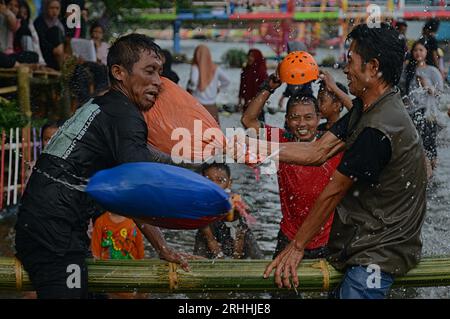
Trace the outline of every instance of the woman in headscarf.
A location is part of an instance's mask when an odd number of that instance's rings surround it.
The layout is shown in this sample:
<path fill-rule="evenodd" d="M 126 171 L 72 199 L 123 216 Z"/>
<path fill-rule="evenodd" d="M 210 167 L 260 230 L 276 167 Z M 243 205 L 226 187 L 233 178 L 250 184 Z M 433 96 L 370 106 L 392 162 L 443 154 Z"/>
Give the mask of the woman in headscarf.
<path fill-rule="evenodd" d="M 54 69 L 59 70 L 63 62 L 64 56 L 64 48 L 65 34 L 64 27 L 59 19 L 61 8 L 60 0 L 44 0 L 42 11 L 39 17 L 35 20 L 34 25 L 39 37 L 41 50 L 45 61 L 48 66 Z"/>
<path fill-rule="evenodd" d="M 239 96 L 239 108 L 243 107 L 243 112 L 245 112 L 247 104 L 256 96 L 262 83 L 268 78 L 266 62 L 264 57 L 260 50 L 256 49 L 251 49 L 248 53 L 248 58 L 246 66 L 242 69 Z M 264 112 L 262 112 L 260 116 L 260 120 L 264 122 Z"/>
<path fill-rule="evenodd" d="M 230 80 L 223 70 L 220 67 L 213 63 L 210 51 L 206 45 L 200 45 L 195 49 L 190 78 L 188 85 L 188 91 L 208 110 L 219 124 L 219 119 L 216 101 L 219 91 L 225 88 L 230 84 Z"/>
<path fill-rule="evenodd" d="M 173 58 L 171 54 L 168 50 L 162 50 L 163 66 L 163 71 L 162 76 L 163 76 L 169 79 L 173 82 L 177 84 L 178 84 L 179 80 L 179 75 L 178 77 L 177 73 L 172 70 L 172 66 Z"/>

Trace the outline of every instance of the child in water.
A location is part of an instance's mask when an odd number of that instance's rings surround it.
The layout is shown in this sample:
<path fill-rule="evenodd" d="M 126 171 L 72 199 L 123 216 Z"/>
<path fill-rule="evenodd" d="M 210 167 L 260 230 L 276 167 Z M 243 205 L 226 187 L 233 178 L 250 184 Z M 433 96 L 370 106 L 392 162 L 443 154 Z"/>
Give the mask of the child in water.
<path fill-rule="evenodd" d="M 110 212 L 106 212 L 95 221 L 92 235 L 91 244 L 92 253 L 95 258 L 104 260 L 115 259 L 144 259 L 144 243 L 142 235 L 135 223 L 130 219 Z"/>
<path fill-rule="evenodd" d="M 194 255 L 210 258 L 222 258 L 245 259 L 249 258 L 254 259 L 262 259 L 263 255 L 251 231 L 244 218 L 250 218 L 246 211 L 246 206 L 239 195 L 233 194 L 231 198 L 233 208 L 228 214 L 225 219 L 213 223 L 197 232 L 194 250 Z M 225 164 L 213 163 L 211 164 L 205 164 L 202 168 L 202 175 L 206 177 L 218 185 L 224 190 L 229 191 L 232 184 L 230 168 Z"/>
<path fill-rule="evenodd" d="M 110 212 L 106 212 L 96 219 L 93 228 L 91 240 L 91 247 L 93 258 L 104 260 L 116 259 L 134 259 L 136 260 L 143 259 L 145 255 L 144 250 L 144 242 L 142 234 L 132 219 L 127 218 Z M 110 299 L 148 299 L 150 294 L 133 292 L 135 293 L 108 293 Z"/>
<path fill-rule="evenodd" d="M 321 81 L 321 82 L 318 94 L 318 98 L 319 106 L 321 117 L 327 119 L 326 123 L 320 124 L 317 129 L 320 132 L 326 132 L 340 119 L 340 115 L 344 108 L 346 103 L 351 105 L 351 100 L 348 96 L 348 91 L 346 87 L 340 82 L 336 82 L 329 84 L 325 81 Z M 346 97 L 346 101 L 342 101 L 340 97 L 344 93 Z M 332 76 L 326 75 L 330 77 L 329 78 L 328 82 L 332 81 Z"/>

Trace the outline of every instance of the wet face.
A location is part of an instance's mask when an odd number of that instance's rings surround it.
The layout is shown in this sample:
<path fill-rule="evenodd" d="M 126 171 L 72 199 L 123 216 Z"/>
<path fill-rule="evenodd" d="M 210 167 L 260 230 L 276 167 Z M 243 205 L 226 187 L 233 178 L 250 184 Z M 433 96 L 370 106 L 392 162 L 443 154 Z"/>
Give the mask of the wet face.
<path fill-rule="evenodd" d="M 16 17 L 19 13 L 20 9 L 19 1 L 17 0 L 13 0 L 8 3 L 8 8 Z"/>
<path fill-rule="evenodd" d="M 59 17 L 61 8 L 59 1 L 53 1 L 49 4 L 48 8 L 48 12 L 47 13 L 49 18 L 50 18 L 54 19 Z"/>
<path fill-rule="evenodd" d="M 58 128 L 56 127 L 47 127 L 42 134 L 43 138 L 42 142 L 43 144 L 43 148 L 45 148 L 48 144 L 53 135 L 58 131 Z"/>
<path fill-rule="evenodd" d="M 350 46 L 349 51 L 347 56 L 348 62 L 343 72 L 347 75 L 348 85 L 350 93 L 358 97 L 362 97 L 369 87 L 373 84 L 374 80 L 373 75 L 373 68 L 372 63 L 365 63 L 362 57 L 355 50 L 357 42 L 353 41 Z"/>
<path fill-rule="evenodd" d="M 313 141 L 316 136 L 317 132 L 317 127 L 319 124 L 320 118 L 315 109 L 314 104 L 306 102 L 307 103 L 303 103 L 299 103 L 291 106 L 286 116 L 286 122 L 289 129 L 294 135 L 298 141 L 305 142 L 309 142 Z"/>
<path fill-rule="evenodd" d="M 91 38 L 95 41 L 102 41 L 103 39 L 104 33 L 102 28 L 100 27 L 96 27 L 92 30 L 91 34 Z"/>
<path fill-rule="evenodd" d="M 413 55 L 414 59 L 418 62 L 422 62 L 425 61 L 427 54 L 427 50 L 425 46 L 421 44 L 416 44 L 413 51 Z"/>
<path fill-rule="evenodd" d="M 320 114 L 323 118 L 328 118 L 330 117 L 337 112 L 339 115 L 339 108 L 336 104 L 333 98 L 333 95 L 325 89 L 321 89 L 318 94 L 318 100 L 319 104 Z"/>
<path fill-rule="evenodd" d="M 160 75 L 163 65 L 160 57 L 154 51 L 143 51 L 140 55 L 140 59 L 134 64 L 131 73 L 121 66 L 114 65 L 113 73 L 117 80 L 121 82 L 121 86 L 124 92 L 139 109 L 144 112 L 149 110 L 154 104 L 161 88 L 161 80 Z"/>
<path fill-rule="evenodd" d="M 216 168 L 217 167 L 213 167 L 208 169 L 207 169 L 204 176 L 223 189 L 229 189 L 231 186 L 231 181 L 226 172 L 222 169 Z"/>

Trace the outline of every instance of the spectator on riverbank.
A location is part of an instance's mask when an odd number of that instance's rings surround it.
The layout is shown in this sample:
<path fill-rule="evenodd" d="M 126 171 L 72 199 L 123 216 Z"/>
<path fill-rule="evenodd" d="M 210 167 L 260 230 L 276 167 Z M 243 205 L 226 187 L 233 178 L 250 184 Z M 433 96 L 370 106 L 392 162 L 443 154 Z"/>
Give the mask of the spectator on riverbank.
<path fill-rule="evenodd" d="M 200 45 L 195 49 L 190 77 L 188 84 L 188 90 L 210 113 L 219 124 L 219 118 L 216 100 L 219 92 L 229 86 L 230 80 L 221 67 L 215 64 L 212 60 L 211 53 L 208 47 L 204 45 Z"/>
<path fill-rule="evenodd" d="M 20 9 L 19 0 L 6 0 L 5 2 L 0 4 L 0 52 L 8 56 L 9 56 L 10 61 L 21 63 L 34 64 L 39 62 L 39 55 L 35 52 L 19 49 L 15 47 L 15 40 L 17 33 L 21 28 Z M 6 64 L 13 64 L 10 62 Z"/>
<path fill-rule="evenodd" d="M 97 63 L 99 63 L 105 65 L 107 64 L 107 57 L 109 49 L 109 44 L 103 41 L 105 32 L 105 29 L 103 25 L 98 22 L 94 22 L 91 27 L 90 30 L 90 34 L 91 38 L 94 42 L 97 58 Z"/>
<path fill-rule="evenodd" d="M 38 55 L 38 63 L 45 66 L 45 61 L 43 57 L 39 42 L 39 38 L 31 19 L 31 10 L 28 4 L 25 0 L 19 0 L 19 12 L 16 18 L 20 19 L 20 27 L 17 31 L 14 38 L 14 49 L 17 54 L 28 52 L 33 52 Z"/>
<path fill-rule="evenodd" d="M 47 65 L 48 66 L 56 70 L 60 70 L 64 60 L 64 54 L 65 32 L 64 27 L 59 19 L 61 8 L 61 4 L 59 0 L 44 0 L 43 5 L 42 12 L 34 23 L 35 28 L 39 37 L 40 45 L 44 59 Z"/>

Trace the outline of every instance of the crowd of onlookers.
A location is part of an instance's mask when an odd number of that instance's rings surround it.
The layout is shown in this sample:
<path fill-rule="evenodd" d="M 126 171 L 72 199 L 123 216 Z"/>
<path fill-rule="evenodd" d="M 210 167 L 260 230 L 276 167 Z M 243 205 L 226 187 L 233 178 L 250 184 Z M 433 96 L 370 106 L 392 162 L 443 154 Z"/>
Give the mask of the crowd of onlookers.
<path fill-rule="evenodd" d="M 33 14 L 29 4 L 26 0 L 6 0 L 0 3 L 0 68 L 13 68 L 24 64 L 29 66 L 33 69 L 42 69 L 52 71 L 62 71 L 65 62 L 75 58 L 75 67 L 70 77 L 69 84 L 73 95 L 78 105 L 97 93 L 103 91 L 109 86 L 106 65 L 109 45 L 103 41 L 105 33 L 105 27 L 97 21 L 90 21 L 90 35 L 87 37 L 88 19 L 88 14 L 83 0 L 76 1 L 58 0 L 43 0 L 41 11 L 36 13 L 37 17 L 33 20 Z M 71 28 L 67 21 L 71 14 L 67 9 L 70 4 L 77 4 L 80 8 L 80 25 Z M 74 53 L 91 50 L 96 53 L 92 59 L 81 54 Z"/>

